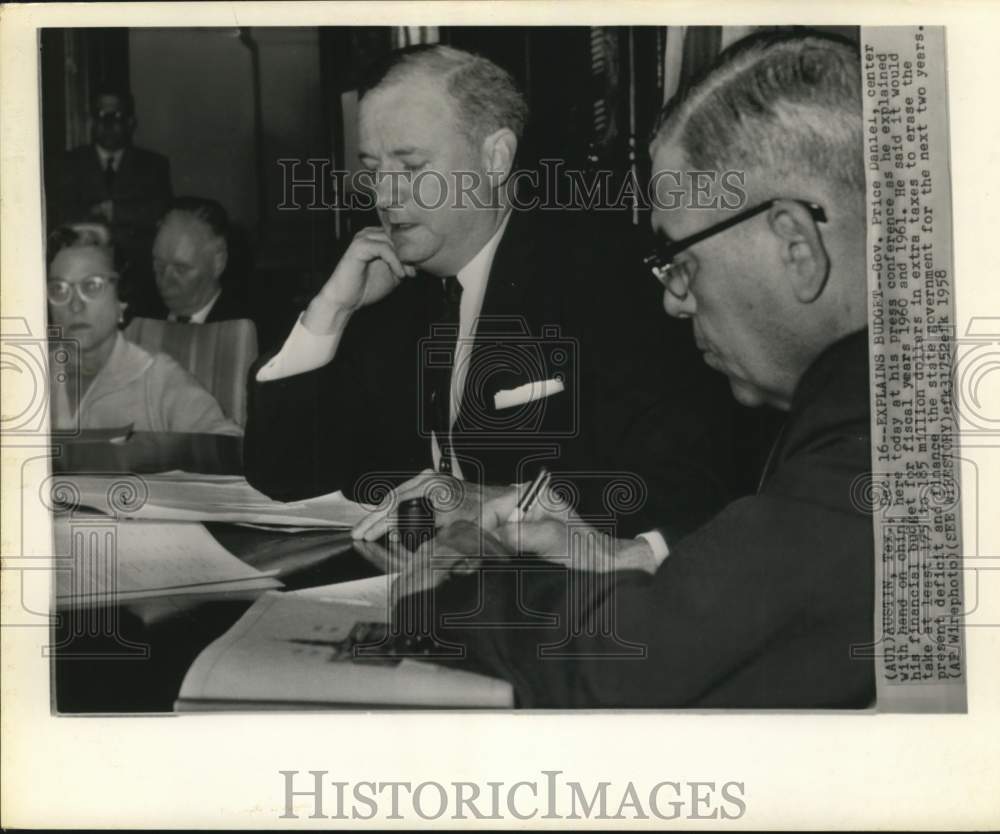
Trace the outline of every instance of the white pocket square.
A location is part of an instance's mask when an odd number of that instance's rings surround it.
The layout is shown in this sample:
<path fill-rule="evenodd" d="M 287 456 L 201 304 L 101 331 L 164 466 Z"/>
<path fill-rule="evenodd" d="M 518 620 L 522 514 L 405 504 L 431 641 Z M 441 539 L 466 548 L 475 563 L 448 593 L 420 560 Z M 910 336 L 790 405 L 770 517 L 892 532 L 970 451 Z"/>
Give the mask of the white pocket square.
<path fill-rule="evenodd" d="M 497 391 L 494 397 L 494 404 L 496 410 L 514 407 L 535 401 L 562 392 L 565 387 L 560 379 L 550 379 L 525 384 L 513 389 Z"/>

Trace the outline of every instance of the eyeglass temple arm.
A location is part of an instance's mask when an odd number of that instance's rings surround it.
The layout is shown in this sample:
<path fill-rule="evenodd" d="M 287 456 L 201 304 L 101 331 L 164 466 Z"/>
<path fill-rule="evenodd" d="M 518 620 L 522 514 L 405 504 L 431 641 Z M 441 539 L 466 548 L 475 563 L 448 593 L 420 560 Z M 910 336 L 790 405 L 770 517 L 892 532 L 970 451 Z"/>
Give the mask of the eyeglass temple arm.
<path fill-rule="evenodd" d="M 657 255 L 651 255 L 644 258 L 643 262 L 649 265 L 655 260 L 660 259 L 669 261 L 676 254 L 702 241 L 768 210 L 776 203 L 786 198 L 773 198 L 757 206 L 739 213 L 728 219 L 699 232 L 668 245 Z M 797 199 L 793 201 L 805 207 L 816 222 L 827 223 L 827 217 L 823 208 L 815 203 Z"/>

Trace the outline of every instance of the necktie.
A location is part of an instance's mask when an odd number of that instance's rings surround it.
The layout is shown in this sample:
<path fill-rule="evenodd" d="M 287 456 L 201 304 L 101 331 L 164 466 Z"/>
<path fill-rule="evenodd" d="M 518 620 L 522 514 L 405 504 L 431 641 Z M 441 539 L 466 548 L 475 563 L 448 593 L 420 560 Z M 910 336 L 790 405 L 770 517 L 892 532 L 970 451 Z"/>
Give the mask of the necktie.
<path fill-rule="evenodd" d="M 174 320 L 178 323 L 186 324 L 191 322 L 192 317 L 189 315 L 177 315 Z"/>
<path fill-rule="evenodd" d="M 426 369 L 426 381 L 430 404 L 431 422 L 441 454 L 438 471 L 450 475 L 452 471 L 452 458 L 450 404 L 450 391 L 459 326 L 462 287 L 456 277 L 451 276 L 438 280 L 431 278 L 427 279 L 435 286 L 432 320 L 437 326 L 445 329 L 445 334 L 434 340 L 436 357 L 433 366 Z"/>
<path fill-rule="evenodd" d="M 107 192 L 110 194 L 112 192 L 116 173 L 114 165 L 114 157 L 110 155 L 107 159 L 104 175 Z"/>

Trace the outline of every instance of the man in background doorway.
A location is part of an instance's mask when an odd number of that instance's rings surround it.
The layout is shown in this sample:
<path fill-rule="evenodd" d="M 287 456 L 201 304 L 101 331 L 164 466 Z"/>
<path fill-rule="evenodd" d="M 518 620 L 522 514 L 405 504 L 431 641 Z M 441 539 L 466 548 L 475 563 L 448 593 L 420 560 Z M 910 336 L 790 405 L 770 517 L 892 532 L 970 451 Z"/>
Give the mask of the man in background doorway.
<path fill-rule="evenodd" d="M 108 224 L 119 259 L 128 265 L 135 296 L 139 299 L 151 293 L 149 251 L 156 225 L 172 198 L 169 160 L 164 155 L 132 145 L 132 140 L 136 125 L 133 97 L 128 91 L 105 85 L 99 88 L 91 100 L 91 143 L 66 152 L 58 175 L 56 189 L 49 189 L 48 224 L 51 229 L 68 222 L 95 220 Z"/>

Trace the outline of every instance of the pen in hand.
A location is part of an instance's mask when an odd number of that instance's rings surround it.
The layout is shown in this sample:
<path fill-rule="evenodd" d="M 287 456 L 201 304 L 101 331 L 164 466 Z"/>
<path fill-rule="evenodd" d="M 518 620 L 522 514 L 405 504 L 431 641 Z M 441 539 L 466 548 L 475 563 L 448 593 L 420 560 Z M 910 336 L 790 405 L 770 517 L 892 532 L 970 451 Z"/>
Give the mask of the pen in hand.
<path fill-rule="evenodd" d="M 537 501 L 542 492 L 547 489 L 551 478 L 551 473 L 543 466 L 535 478 L 522 495 L 507 519 L 506 523 L 517 523 L 524 520 Z"/>

